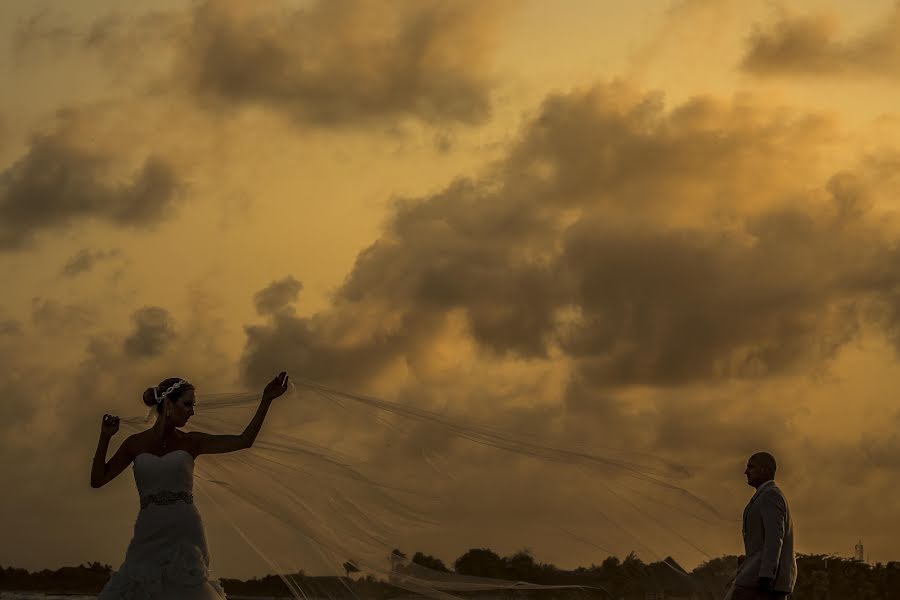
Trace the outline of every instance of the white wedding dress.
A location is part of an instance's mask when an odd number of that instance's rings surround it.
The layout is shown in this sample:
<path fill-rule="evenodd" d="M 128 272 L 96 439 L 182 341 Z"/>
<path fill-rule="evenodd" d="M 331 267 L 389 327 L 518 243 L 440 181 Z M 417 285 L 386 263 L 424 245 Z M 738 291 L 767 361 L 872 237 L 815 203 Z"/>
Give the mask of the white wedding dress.
<path fill-rule="evenodd" d="M 100 594 L 97 600 L 220 600 L 227 597 L 218 582 L 210 577 L 207 543 L 201 516 L 192 502 L 194 457 L 185 450 L 177 450 L 161 456 L 141 452 L 134 460 L 133 471 L 141 502 L 141 508 L 134 526 L 134 534 L 121 567 L 111 578 Z"/>

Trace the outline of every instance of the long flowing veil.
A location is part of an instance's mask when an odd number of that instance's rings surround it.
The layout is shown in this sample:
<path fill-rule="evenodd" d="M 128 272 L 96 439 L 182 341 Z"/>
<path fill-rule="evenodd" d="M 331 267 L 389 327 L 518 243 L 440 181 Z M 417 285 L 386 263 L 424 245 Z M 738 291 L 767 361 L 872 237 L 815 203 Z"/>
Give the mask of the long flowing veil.
<path fill-rule="evenodd" d="M 312 381 L 293 379 L 291 389 L 277 401 L 259 438 L 250 450 L 206 457 L 196 465 L 196 491 L 282 579 L 296 599 L 317 595 L 298 574 L 307 571 L 339 576 L 356 571 L 413 593 L 436 598 L 456 598 L 461 593 L 483 590 L 584 588 L 582 584 L 548 585 L 496 577 L 476 577 L 415 563 L 401 547 L 408 540 L 424 540 L 452 532 L 465 516 L 453 512 L 452 484 L 457 476 L 445 450 L 455 445 L 470 453 L 469 467 L 477 469 L 480 460 L 509 469 L 526 468 L 530 461 L 555 463 L 575 487 L 583 476 L 604 484 L 605 497 L 589 500 L 592 512 L 585 519 L 605 519 L 630 545 L 657 561 L 664 559 L 630 522 L 661 531 L 706 558 L 711 558 L 689 533 L 697 527 L 720 527 L 725 521 L 716 508 L 688 490 L 689 469 L 648 454 L 598 446 L 582 448 L 546 443 L 536 436 L 469 421 L 462 416 L 426 410 L 404 403 L 338 390 Z M 259 401 L 259 393 L 199 394 L 198 408 L 189 428 L 209 433 L 241 432 Z M 584 544 L 612 553 L 604 543 L 563 524 L 560 515 L 549 509 L 540 525 L 574 544 Z M 134 430 L 146 428 L 150 416 L 122 418 L 123 425 Z M 510 491 L 482 489 L 485 500 Z M 629 511 L 635 519 L 623 519 L 615 510 Z M 486 503 L 485 511 L 500 510 L 495 502 Z M 538 491 L 543 482 L 534 480 L 532 491 Z M 681 528 L 667 515 L 677 515 Z M 318 440 L 308 433 L 318 431 Z"/>

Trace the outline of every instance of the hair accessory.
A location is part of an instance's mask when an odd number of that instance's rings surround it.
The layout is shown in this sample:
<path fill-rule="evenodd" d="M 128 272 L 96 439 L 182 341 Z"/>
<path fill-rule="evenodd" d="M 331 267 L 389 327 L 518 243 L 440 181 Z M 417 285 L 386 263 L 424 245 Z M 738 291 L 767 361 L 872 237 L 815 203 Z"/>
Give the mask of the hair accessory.
<path fill-rule="evenodd" d="M 169 387 L 161 394 L 157 394 L 157 390 L 158 389 L 154 388 L 154 396 L 157 404 L 161 403 L 169 394 L 188 382 L 184 381 L 186 380 L 180 379 Z"/>

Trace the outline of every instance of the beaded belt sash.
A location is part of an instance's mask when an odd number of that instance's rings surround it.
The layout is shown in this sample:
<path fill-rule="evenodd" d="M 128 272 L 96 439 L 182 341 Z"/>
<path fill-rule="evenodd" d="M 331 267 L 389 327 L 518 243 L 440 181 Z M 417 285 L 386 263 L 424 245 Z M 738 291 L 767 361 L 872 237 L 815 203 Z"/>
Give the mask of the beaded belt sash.
<path fill-rule="evenodd" d="M 147 508 L 150 504 L 165 505 L 170 505 L 181 501 L 187 504 L 193 504 L 193 494 L 188 492 L 182 492 L 162 491 L 155 494 L 152 494 L 141 497 L 140 502 L 142 509 Z"/>

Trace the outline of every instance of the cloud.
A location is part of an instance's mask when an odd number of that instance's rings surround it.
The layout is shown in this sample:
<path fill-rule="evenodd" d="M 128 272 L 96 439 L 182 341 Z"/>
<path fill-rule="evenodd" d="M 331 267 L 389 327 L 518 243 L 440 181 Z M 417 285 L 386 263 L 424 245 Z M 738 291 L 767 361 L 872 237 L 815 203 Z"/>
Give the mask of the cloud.
<path fill-rule="evenodd" d="M 864 459 L 871 464 L 895 473 L 900 473 L 900 436 L 897 432 L 897 425 L 900 425 L 900 412 L 896 412 L 892 415 L 888 416 L 887 421 L 891 426 L 891 432 L 871 439 L 865 440 L 865 444 L 859 449 L 865 454 Z"/>
<path fill-rule="evenodd" d="M 549 98 L 504 160 L 478 180 L 460 179 L 433 196 L 399 202 L 382 237 L 359 255 L 329 310 L 307 317 L 280 315 L 269 324 L 249 327 L 245 363 L 251 380 L 259 379 L 253 368 L 279 355 L 295 355 L 299 370 L 324 377 L 352 371 L 352 377 L 375 376 L 439 343 L 454 318 L 465 323 L 465 337 L 489 356 L 541 361 L 562 352 L 589 379 L 607 385 L 671 385 L 787 374 L 826 364 L 857 333 L 866 308 L 885 304 L 885 291 L 896 282 L 881 265 L 892 264 L 896 253 L 871 210 L 873 193 L 864 176 L 848 172 L 834 175 L 812 193 L 796 186 L 794 165 L 810 165 L 828 128 L 814 116 L 787 117 L 780 112 L 744 103 L 729 107 L 702 97 L 666 111 L 658 97 L 614 84 Z"/>
<path fill-rule="evenodd" d="M 822 411 L 822 396 L 841 395 L 840 386 L 797 384 L 809 394 L 792 394 L 791 382 L 829 370 L 869 327 L 900 349 L 896 227 L 878 209 L 894 193 L 885 184 L 897 171 L 894 157 L 863 165 L 822 166 L 836 129 L 830 118 L 772 108 L 750 97 L 724 101 L 702 96 L 668 107 L 663 95 L 614 82 L 549 96 L 500 161 L 428 194 L 399 200 L 375 242 L 361 254 L 325 309 L 305 314 L 297 303 L 302 284 L 289 275 L 253 295 L 259 321 L 247 326 L 241 369 L 244 383 L 262 384 L 284 365 L 293 375 L 384 397 L 566 446 L 642 448 L 691 467 L 690 488 L 718 504 L 728 504 L 721 482 L 738 482 L 747 453 L 766 448 L 779 455 L 808 541 L 818 530 L 840 538 L 834 523 L 861 524 L 858 515 L 835 521 L 840 512 L 897 493 L 882 477 L 896 473 L 896 435 L 876 435 L 867 454 L 857 442 L 832 443 L 814 425 L 796 426 L 804 411 Z M 142 413 L 141 390 L 167 376 L 186 376 L 206 390 L 228 388 L 233 365 L 220 340 L 233 319 L 213 317 L 217 305 L 191 290 L 188 316 L 155 306 L 137 310 L 125 330 L 94 332 L 98 314 L 83 307 L 41 299 L 33 307 L 34 336 L 22 325 L 0 340 L 2 399 L 28 398 L 2 429 L 3 455 L 24 487 L 3 500 L 3 514 L 41 515 L 97 530 L 68 546 L 58 538 L 66 529 L 45 524 L 48 544 L 10 557 L 38 566 L 86 557 L 116 560 L 115 539 L 124 543 L 132 514 L 131 485 L 120 479 L 102 502 L 73 490 L 87 487 L 83 461 L 102 412 Z M 449 26 L 445 33 L 421 16 L 449 10 L 476 16 L 481 8 L 410 4 L 380 39 L 373 3 L 322 3 L 307 12 L 251 13 L 223 4 L 198 4 L 191 19 L 167 19 L 152 47 L 175 53 L 175 70 L 153 80 L 184 86 L 217 109 L 250 106 L 287 115 L 301 124 L 334 127 L 414 119 L 446 125 L 482 122 L 490 109 L 490 79 L 481 65 L 447 81 L 449 93 L 440 99 L 430 68 L 406 67 L 414 30 L 453 37 L 451 66 L 489 57 L 491 22 Z M 320 402 L 295 416 L 272 410 L 269 427 L 312 418 L 302 435 L 370 446 L 354 456 L 384 478 L 406 469 L 451 502 L 441 519 L 459 530 L 422 541 L 452 559 L 455 544 L 507 544 L 533 533 L 539 552 L 549 551 L 548 515 L 566 515 L 575 527 L 596 527 L 599 512 L 618 510 L 605 485 L 620 492 L 616 478 L 589 477 L 473 447 L 433 429 Z M 63 149 L 66 181 L 124 202 L 144 159 L 121 163 L 114 149 L 84 151 L 66 134 L 45 135 Z M 143 22 L 120 18 L 97 22 L 80 47 L 128 65 L 145 38 L 129 38 L 128 31 L 150 31 Z M 25 227 L 29 238 L 92 220 L 128 226 L 108 202 Z M 76 323 L 78 358 L 70 369 L 47 348 L 46 371 L 29 343 Z M 855 482 L 833 506 L 822 503 L 834 481 Z M 872 523 L 896 521 L 897 508 L 870 507 Z M 87 248 L 70 259 L 75 271 L 102 258 Z M 633 526 L 654 542 L 664 535 L 647 519 Z M 313 61 L 292 27 L 325 51 Z M 729 522 L 722 550 L 740 542 Z M 449 132 L 435 137 L 438 150 L 455 143 Z M 60 510 L 51 502 L 62 493 L 72 500 Z M 25 520 L 10 527 L 21 536 L 30 530 Z M 577 551 L 566 546 L 557 553 L 568 561 Z M 334 40 L 312 27 L 331 26 Z M 414 460 L 427 455 L 434 472 Z M 460 97 L 460 106 L 439 103 Z M 330 93 L 341 85 L 346 98 Z"/>
<path fill-rule="evenodd" d="M 779 75 L 839 76 L 896 78 L 900 70 L 900 2 L 882 19 L 852 37 L 840 37 L 840 22 L 836 17 L 824 14 L 798 15 L 783 12 L 772 22 L 764 26 L 757 26 L 749 38 L 747 51 L 740 64 L 744 71 L 758 76 Z"/>
<path fill-rule="evenodd" d="M 84 273 L 90 272 L 98 263 L 116 258 L 122 255 L 121 250 L 117 249 L 107 250 L 92 250 L 85 247 L 66 261 L 61 270 L 61 275 L 65 277 L 74 277 Z"/>
<path fill-rule="evenodd" d="M 122 172 L 124 166 L 117 164 L 113 155 L 80 148 L 61 129 L 54 133 L 34 136 L 26 153 L 0 173 L 0 250 L 18 249 L 32 243 L 39 235 L 87 221 L 99 221 L 125 227 L 142 228 L 155 226 L 172 215 L 182 185 L 172 166 L 160 158 L 151 155 L 135 168 Z"/>
<path fill-rule="evenodd" d="M 40 300 L 41 325 L 23 328 L 22 334 L 11 338 L 0 334 L 0 360 L 5 367 L 0 375 L 0 406 L 7 415 L 0 423 L 0 472 L 23 481 L 14 494 L 6 494 L 0 500 L 4 514 L 19 516 L 0 520 L 7 535 L 24 540 L 28 532 L 43 529 L 51 545 L 2 547 L 4 564 L 15 563 L 33 569 L 91 559 L 109 563 L 120 560 L 134 516 L 134 482 L 126 475 L 104 489 L 102 497 L 88 486 L 89 464 L 83 458 L 93 456 L 102 415 L 108 412 L 126 417 L 147 414 L 140 396 L 145 388 L 173 375 L 189 377 L 202 391 L 229 389 L 234 362 L 222 355 L 222 334 L 227 324 L 222 317 L 222 303 L 207 291 L 191 284 L 173 292 L 187 312 L 178 314 L 178 341 L 146 361 L 133 354 L 159 351 L 159 332 L 165 329 L 165 309 L 136 310 L 130 328 L 121 328 L 106 320 L 88 328 L 56 330 L 78 318 L 78 309 L 58 302 Z M 106 319 L 123 301 L 123 297 L 108 293 L 98 296 L 93 308 Z M 130 432 L 125 425 L 111 445 L 114 450 Z M 61 505 L 57 499 L 65 495 L 69 500 Z M 69 334 L 62 344 L 56 335 Z M 227 550 L 220 557 L 227 560 Z"/>
<path fill-rule="evenodd" d="M 21 322 L 16 319 L 0 319 L 0 337 L 6 336 L 11 337 L 18 336 L 23 333 L 23 327 Z"/>
<path fill-rule="evenodd" d="M 253 12 L 235 3 L 204 2 L 198 6 L 180 52 L 177 71 L 201 97 L 228 105 L 259 105 L 273 108 L 302 123 L 320 126 L 364 125 L 410 118 L 432 123 L 482 124 L 490 112 L 489 94 L 491 82 L 486 71 L 495 30 L 499 24 L 503 3 L 400 2 L 386 12 L 380 3 L 367 0 L 344 0 L 337 2 L 318 2 L 303 11 Z"/>
<path fill-rule="evenodd" d="M 673 535 L 684 524 L 672 517 L 698 511 L 688 500 L 608 473 L 595 476 L 495 455 L 461 443 L 434 426 L 404 423 L 376 432 L 372 414 L 361 410 L 351 416 L 326 402 L 315 404 L 316 427 L 341 422 L 340 440 L 352 429 L 371 442 L 379 474 L 399 474 L 425 456 L 439 493 L 453 505 L 441 514 L 459 530 L 442 541 L 446 547 L 476 539 L 500 547 L 546 514 L 569 515 L 584 534 L 628 549 L 643 543 L 695 561 L 703 558 L 683 540 L 716 554 L 734 546 L 731 531 L 745 500 L 741 475 L 747 456 L 763 448 L 779 456 L 784 481 L 812 548 L 833 544 L 833 537 L 817 535 L 837 519 L 853 523 L 846 502 L 869 503 L 866 488 L 896 494 L 885 467 L 871 465 L 861 443 L 831 439 L 833 425 L 820 415 L 821 403 L 843 393 L 826 382 L 834 369 L 850 378 L 842 361 L 873 334 L 885 348 L 884 363 L 896 364 L 898 261 L 897 223 L 879 210 L 892 196 L 890 158 L 863 160 L 838 171 L 816 164 L 832 133 L 830 124 L 814 115 L 791 115 L 745 99 L 728 104 L 700 97 L 668 109 L 656 96 L 613 83 L 549 98 L 503 159 L 474 177 L 457 179 L 434 194 L 399 201 L 378 238 L 360 254 L 327 308 L 310 314 L 276 313 L 248 326 L 241 367 L 245 383 L 262 384 L 280 364 L 297 377 L 369 394 L 564 447 L 598 448 L 644 463 L 687 467 L 686 489 L 720 509 L 726 521 Z M 834 506 L 822 506 L 831 484 L 848 479 L 862 482 Z M 871 431 L 879 458 L 890 453 L 892 437 Z M 622 537 L 618 529 L 585 517 L 600 511 L 631 533 Z M 877 520 L 895 518 L 894 507 L 870 506 Z M 503 489 L 503 507 L 482 492 Z M 549 552 L 554 541 L 536 531 L 534 535 Z M 872 540 L 889 553 L 893 540 Z M 566 546 L 558 554 L 571 557 L 579 551 Z M 856 397 L 856 383 L 839 388 Z"/>
<path fill-rule="evenodd" d="M 65 304 L 53 299 L 36 297 L 32 299 L 31 314 L 32 323 L 41 334 L 54 336 L 86 331 L 96 325 L 96 314 L 91 308 L 76 304 Z"/>
<path fill-rule="evenodd" d="M 290 275 L 280 280 L 274 281 L 268 286 L 255 294 L 254 299 L 257 313 L 261 315 L 274 314 L 280 311 L 296 301 L 303 286 L 301 282 Z"/>
<path fill-rule="evenodd" d="M 18 21 L 12 36 L 12 55 L 20 68 L 34 68 L 50 63 L 58 63 L 61 56 L 68 60 L 82 56 L 97 56 L 118 82 L 142 78 L 162 76 L 161 66 L 167 63 L 159 58 L 173 45 L 178 34 L 186 25 L 186 16 L 178 12 L 152 11 L 132 13 L 116 10 L 87 22 L 75 16 L 50 9 L 42 9 Z"/>
<path fill-rule="evenodd" d="M 136 15 L 111 14 L 84 27 L 45 12 L 22 22 L 16 32 L 16 46 L 23 57 L 41 57 L 40 51 L 96 54 L 120 77 L 144 76 L 144 83 L 157 91 L 186 91 L 200 99 L 206 109 L 253 106 L 271 109 L 302 125 L 321 127 L 393 127 L 408 119 L 436 125 L 479 125 L 490 117 L 493 81 L 490 68 L 494 42 L 510 4 L 504 0 L 447 2 L 437 0 L 396 2 L 388 12 L 375 0 L 319 1 L 301 9 L 280 5 L 258 9 L 239 2 L 199 2 L 188 11 L 153 12 Z M 165 59 L 154 63 L 146 59 L 148 54 Z"/>
<path fill-rule="evenodd" d="M 807 369 L 830 359 L 858 333 L 861 301 L 878 298 L 879 289 L 858 282 L 874 265 L 846 260 L 863 241 L 865 228 L 843 227 L 833 221 L 816 222 L 816 215 L 803 211 L 787 210 L 763 215 L 747 223 L 744 240 L 740 235 L 688 230 L 665 232 L 611 229 L 600 223 L 583 223 L 571 231 L 560 267 L 575 278 L 572 302 L 578 314 L 562 337 L 562 348 L 598 380 L 614 384 L 672 384 L 737 377 L 761 377 Z M 824 276 L 817 267 L 826 262 L 834 269 Z M 881 258 L 889 258 L 891 249 L 884 247 L 877 251 Z"/>
<path fill-rule="evenodd" d="M 0 402 L 9 414 L 0 423 L 0 447 L 4 447 L 4 460 L 15 451 L 20 437 L 25 437 L 21 431 L 24 424 L 33 419 L 38 411 L 38 402 L 32 400 L 34 387 L 40 384 L 45 384 L 50 377 L 48 368 L 43 370 L 24 364 L 16 355 L 16 348 L 3 345 L 6 340 L 0 334 L 0 354 L 6 367 L 0 377 Z M 16 339 L 17 345 L 21 343 L 22 339 Z"/>
<path fill-rule="evenodd" d="M 435 193 L 398 201 L 379 238 L 360 254 L 327 308 L 307 315 L 278 311 L 249 326 L 241 364 L 245 383 L 263 384 L 277 363 L 299 377 L 374 395 L 561 446 L 581 448 L 646 449 L 655 464 L 687 466 L 686 488 L 736 520 L 745 500 L 741 475 L 747 456 L 760 449 L 775 452 L 794 506 L 813 545 L 833 544 L 834 519 L 848 519 L 847 502 L 864 502 L 880 520 L 894 517 L 894 508 L 870 505 L 865 488 L 895 494 L 886 457 L 897 441 L 883 431 L 873 431 L 868 451 L 821 415 L 825 402 L 845 402 L 857 383 L 829 383 L 853 377 L 846 361 L 874 338 L 885 347 L 884 369 L 896 368 L 900 245 L 896 243 L 897 220 L 883 211 L 896 191 L 890 154 L 865 158 L 837 169 L 818 158 L 833 137 L 833 124 L 817 115 L 791 114 L 745 97 L 729 103 L 702 97 L 668 108 L 659 96 L 616 82 L 549 97 L 503 158 L 474 177 L 457 179 Z M 441 494 L 454 502 L 444 515 L 449 522 L 470 524 L 489 511 L 501 515 L 469 535 L 500 546 L 534 514 L 568 514 L 582 527 L 592 510 L 607 512 L 635 535 L 619 542 L 671 548 L 684 544 L 684 538 L 667 540 L 681 525 L 656 500 L 691 512 L 690 503 L 611 475 L 579 479 L 577 497 L 566 496 L 556 481 L 576 476 L 565 469 L 510 462 L 456 441 L 432 425 L 406 424 L 376 436 L 369 412 L 353 417 L 340 412 L 341 432 L 361 430 L 378 443 L 377 468 L 395 475 L 425 452 Z M 730 522 L 681 534 L 705 549 L 734 547 Z M 847 479 L 860 482 L 835 507 L 821 504 L 830 484 Z M 324 426 L 339 408 L 320 401 L 314 411 Z M 484 489 L 505 489 L 503 508 L 484 500 Z M 644 508 L 644 516 L 635 520 L 622 501 Z M 598 523 L 596 535 L 613 540 L 615 532 Z M 542 489 L 527 488 L 525 474 Z"/>
<path fill-rule="evenodd" d="M 132 332 L 123 340 L 122 347 L 127 355 L 136 358 L 152 358 L 160 355 L 165 351 L 167 346 L 173 342 L 175 335 L 173 319 L 169 312 L 163 308 L 151 306 L 139 309 L 133 314 L 132 319 L 134 327 Z"/>
<path fill-rule="evenodd" d="M 13 55 L 21 61 L 25 59 L 28 52 L 34 49 L 39 45 L 49 47 L 59 51 L 66 49 L 77 35 L 73 26 L 62 22 L 46 8 L 24 18 L 20 19 L 13 33 L 11 46 Z"/>

